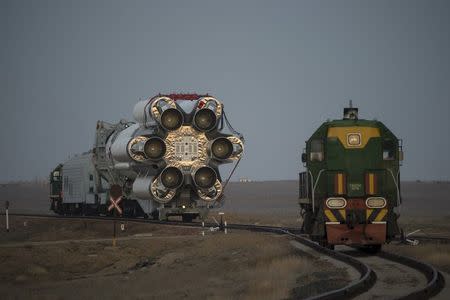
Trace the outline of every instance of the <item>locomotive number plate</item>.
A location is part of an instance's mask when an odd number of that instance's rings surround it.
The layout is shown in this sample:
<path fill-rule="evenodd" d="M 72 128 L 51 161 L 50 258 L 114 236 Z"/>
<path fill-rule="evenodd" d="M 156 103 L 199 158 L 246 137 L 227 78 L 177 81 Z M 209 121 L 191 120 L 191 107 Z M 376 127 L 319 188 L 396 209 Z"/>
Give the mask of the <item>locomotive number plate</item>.
<path fill-rule="evenodd" d="M 362 190 L 362 184 L 352 183 L 349 184 L 351 190 L 354 191 L 358 191 Z"/>

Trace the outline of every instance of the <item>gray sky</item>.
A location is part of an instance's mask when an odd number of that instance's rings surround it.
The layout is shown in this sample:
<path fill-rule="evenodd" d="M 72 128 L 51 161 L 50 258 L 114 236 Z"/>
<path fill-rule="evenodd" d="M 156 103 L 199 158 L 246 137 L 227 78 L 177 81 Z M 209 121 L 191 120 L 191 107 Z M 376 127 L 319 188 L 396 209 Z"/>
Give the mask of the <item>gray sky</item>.
<path fill-rule="evenodd" d="M 343 107 L 351 98 L 360 109 L 360 117 L 381 120 L 399 137 L 404 139 L 405 159 L 402 175 L 404 179 L 449 179 L 450 75 L 450 1 L 144 1 L 14 1 L 0 1 L 0 94 L 2 107 L 0 111 L 1 165 L 0 181 L 45 177 L 54 166 L 70 155 L 88 150 L 92 146 L 97 119 L 116 122 L 121 118 L 131 118 L 133 106 L 139 98 L 172 91 L 211 93 L 224 102 L 226 111 L 233 126 L 246 136 L 246 154 L 234 178 L 245 176 L 256 180 L 295 179 L 300 168 L 300 152 L 306 139 L 326 118 L 341 118 Z"/>

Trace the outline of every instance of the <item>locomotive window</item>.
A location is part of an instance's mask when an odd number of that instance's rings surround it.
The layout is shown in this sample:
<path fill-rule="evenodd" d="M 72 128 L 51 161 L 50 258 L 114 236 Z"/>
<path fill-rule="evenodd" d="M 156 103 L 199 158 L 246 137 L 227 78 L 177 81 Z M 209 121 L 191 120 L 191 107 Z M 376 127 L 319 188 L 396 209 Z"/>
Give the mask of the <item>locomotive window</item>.
<path fill-rule="evenodd" d="M 321 140 L 312 140 L 311 142 L 310 161 L 323 161 L 324 153 L 323 148 L 323 141 Z"/>
<path fill-rule="evenodd" d="M 383 143 L 383 160 L 394 160 L 395 158 L 396 146 L 393 140 L 384 140 Z"/>

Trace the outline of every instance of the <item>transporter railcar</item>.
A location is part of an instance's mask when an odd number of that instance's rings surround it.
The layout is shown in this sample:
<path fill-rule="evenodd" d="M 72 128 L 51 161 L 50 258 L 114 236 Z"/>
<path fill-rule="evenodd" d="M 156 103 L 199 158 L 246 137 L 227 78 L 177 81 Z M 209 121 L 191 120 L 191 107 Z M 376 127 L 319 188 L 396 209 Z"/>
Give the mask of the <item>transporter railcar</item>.
<path fill-rule="evenodd" d="M 97 122 L 95 143 L 90 151 L 73 157 L 56 167 L 50 174 L 50 191 L 51 209 L 59 214 L 111 214 L 115 212 L 127 216 L 138 216 L 158 218 L 165 221 L 169 216 L 182 216 L 183 221 L 191 221 L 196 217 L 204 218 L 210 208 L 222 204 L 224 187 L 219 171 L 219 165 L 234 162 L 237 167 L 244 149 L 243 136 L 232 128 L 225 114 L 223 104 L 215 98 L 208 95 L 186 94 L 156 95 L 158 96 L 136 103 L 133 113 L 136 122 L 122 120 L 118 123 L 112 124 L 102 121 Z"/>
<path fill-rule="evenodd" d="M 398 208 L 401 202 L 400 185 L 400 166 L 403 159 L 402 140 L 398 139 L 383 123 L 375 120 L 368 120 L 358 119 L 358 109 L 353 107 L 350 100 L 350 107 L 344 109 L 344 116 L 342 120 L 327 121 L 320 126 L 306 142 L 306 146 L 302 158 L 306 171 L 299 174 L 299 202 L 303 219 L 302 229 L 314 240 L 325 246 L 332 248 L 336 245 L 355 245 L 375 251 L 401 233 L 397 221 L 399 215 Z"/>

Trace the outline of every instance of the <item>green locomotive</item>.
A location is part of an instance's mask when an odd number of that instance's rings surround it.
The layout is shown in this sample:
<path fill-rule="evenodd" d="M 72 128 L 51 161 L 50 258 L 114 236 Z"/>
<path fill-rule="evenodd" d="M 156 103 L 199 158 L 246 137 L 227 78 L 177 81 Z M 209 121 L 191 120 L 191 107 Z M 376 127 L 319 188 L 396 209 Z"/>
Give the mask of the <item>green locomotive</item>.
<path fill-rule="evenodd" d="M 400 185 L 400 166 L 403 158 L 402 143 L 382 122 L 358 119 L 358 109 L 353 107 L 350 101 L 350 107 L 344 109 L 344 119 L 324 122 L 306 142 L 306 148 L 302 156 L 302 161 L 307 170 L 299 174 L 299 200 L 303 222 L 303 231 L 321 244 L 332 248 L 338 244 L 364 246 L 374 249 L 380 249 L 383 244 L 401 233 L 397 221 L 399 214 L 396 209 L 401 204 Z"/>

